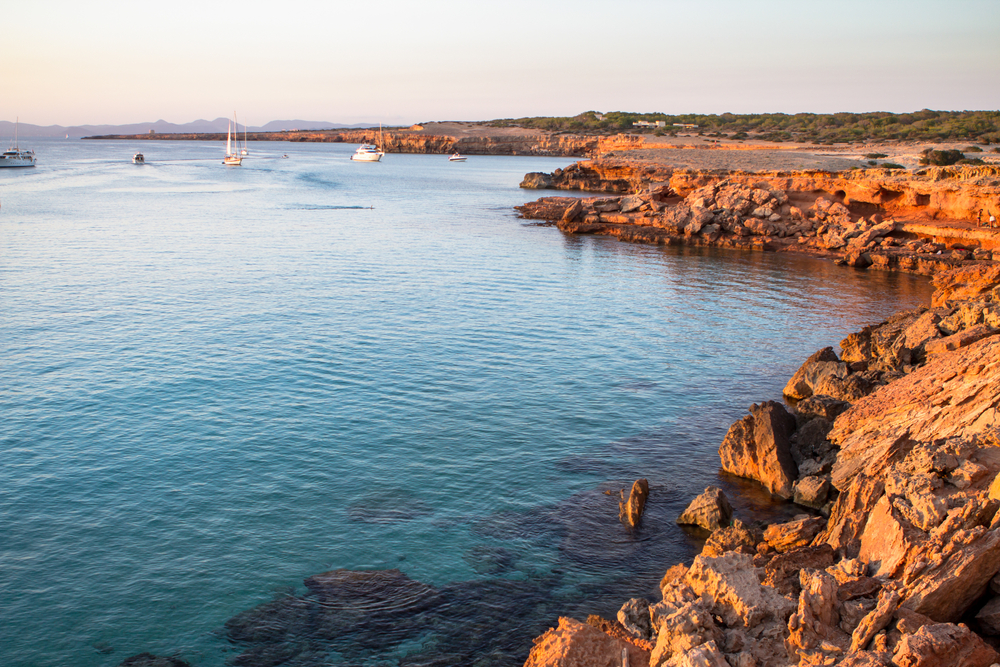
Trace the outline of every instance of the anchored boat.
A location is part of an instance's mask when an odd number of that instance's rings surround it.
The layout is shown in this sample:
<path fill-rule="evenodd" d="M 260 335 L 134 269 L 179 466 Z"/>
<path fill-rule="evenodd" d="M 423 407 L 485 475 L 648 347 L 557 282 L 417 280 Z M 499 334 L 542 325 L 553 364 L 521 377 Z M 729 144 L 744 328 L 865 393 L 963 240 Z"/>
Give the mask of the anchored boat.
<path fill-rule="evenodd" d="M 35 153 L 31 150 L 20 150 L 18 143 L 18 129 L 19 119 L 16 118 L 14 140 L 12 146 L 6 151 L 0 154 L 0 168 L 13 167 L 34 167 L 36 163 Z"/>

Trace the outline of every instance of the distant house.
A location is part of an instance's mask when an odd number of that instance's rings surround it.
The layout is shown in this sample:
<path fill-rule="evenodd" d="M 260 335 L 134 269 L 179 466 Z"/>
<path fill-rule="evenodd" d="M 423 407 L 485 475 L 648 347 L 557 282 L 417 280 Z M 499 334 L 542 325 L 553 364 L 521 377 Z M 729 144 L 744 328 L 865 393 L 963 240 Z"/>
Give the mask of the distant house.
<path fill-rule="evenodd" d="M 645 121 L 637 121 L 633 123 L 633 127 L 665 127 L 666 124 L 665 121 L 657 121 L 653 122 Z"/>
<path fill-rule="evenodd" d="M 698 125 L 694 124 L 680 123 L 674 123 L 673 126 L 676 127 L 680 127 L 686 129 L 697 129 Z"/>
<path fill-rule="evenodd" d="M 603 121 L 605 118 L 604 114 L 600 113 L 595 113 L 594 115 L 597 121 Z"/>
<path fill-rule="evenodd" d="M 150 129 L 149 132 L 150 135 L 155 134 L 155 130 L 154 129 Z"/>

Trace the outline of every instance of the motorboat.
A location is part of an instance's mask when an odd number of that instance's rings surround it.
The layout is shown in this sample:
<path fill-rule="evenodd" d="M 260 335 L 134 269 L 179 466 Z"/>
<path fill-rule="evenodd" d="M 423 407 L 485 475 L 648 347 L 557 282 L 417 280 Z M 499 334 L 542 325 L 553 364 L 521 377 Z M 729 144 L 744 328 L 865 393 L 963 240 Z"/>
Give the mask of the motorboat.
<path fill-rule="evenodd" d="M 227 132 L 227 137 L 226 152 L 224 157 L 223 164 L 229 166 L 240 166 L 242 161 L 241 149 L 235 111 L 233 120 L 229 122 L 229 126 Z M 235 151 L 233 147 L 233 128 L 234 124 L 236 127 Z"/>
<path fill-rule="evenodd" d="M 133 155 L 132 162 L 135 164 L 144 164 L 144 156 L 140 151 Z"/>
<path fill-rule="evenodd" d="M 384 154 L 378 147 L 372 144 L 362 144 L 351 157 L 350 159 L 356 161 L 379 161 Z"/>
<path fill-rule="evenodd" d="M 385 153 L 380 147 L 373 144 L 362 144 L 351 157 L 350 160 L 357 161 L 378 162 Z M 382 139 L 382 127 L 380 122 L 379 135 L 380 144 L 384 146 Z"/>
<path fill-rule="evenodd" d="M 467 156 L 463 156 L 456 152 L 449 157 L 449 161 L 458 162 L 463 162 L 467 160 Z"/>
<path fill-rule="evenodd" d="M 16 119 L 14 140 L 12 146 L 6 151 L 0 154 L 0 168 L 13 167 L 34 167 L 36 163 L 35 153 L 31 150 L 20 150 L 18 143 L 18 128 L 19 120 Z"/>

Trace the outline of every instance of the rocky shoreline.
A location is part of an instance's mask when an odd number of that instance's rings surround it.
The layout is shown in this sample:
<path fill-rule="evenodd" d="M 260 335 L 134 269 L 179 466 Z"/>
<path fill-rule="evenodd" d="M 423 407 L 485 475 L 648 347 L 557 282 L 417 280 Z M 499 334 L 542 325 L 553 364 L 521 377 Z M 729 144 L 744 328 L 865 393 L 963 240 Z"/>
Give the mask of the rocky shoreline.
<path fill-rule="evenodd" d="M 869 174 L 867 178 L 817 173 L 773 174 L 676 172 L 640 165 L 590 162 L 550 175 L 528 175 L 523 187 L 585 187 L 617 194 L 586 198 L 548 197 L 518 208 L 524 218 L 554 221 L 565 232 L 610 235 L 637 242 L 804 252 L 853 266 L 929 274 L 937 289 L 929 307 L 904 312 L 845 338 L 839 354 L 829 347 L 812 354 L 783 389 L 785 404 L 770 400 L 756 405 L 730 428 L 719 450 L 722 471 L 758 482 L 774 496 L 802 505 L 803 515 L 790 522 L 768 525 L 735 516 L 721 491 L 711 486 L 677 519 L 711 532 L 695 561 L 669 567 L 661 582 L 658 600 L 628 599 L 613 621 L 592 617 L 586 623 L 566 618 L 537 639 L 526 666 L 627 665 L 634 667 L 775 667 L 802 665 L 990 667 L 1000 659 L 1000 416 L 1000 233 L 942 215 L 965 207 L 965 220 L 975 207 L 996 200 L 998 172 L 931 171 L 918 175 Z M 896 220 L 909 212 L 917 220 Z"/>

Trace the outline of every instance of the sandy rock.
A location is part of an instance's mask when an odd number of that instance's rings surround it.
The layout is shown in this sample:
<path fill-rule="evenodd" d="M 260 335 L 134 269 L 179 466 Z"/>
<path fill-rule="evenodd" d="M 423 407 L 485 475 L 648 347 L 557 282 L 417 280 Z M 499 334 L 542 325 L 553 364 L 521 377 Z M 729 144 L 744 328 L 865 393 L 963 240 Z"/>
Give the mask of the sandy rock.
<path fill-rule="evenodd" d="M 757 405 L 750 406 L 751 415 L 738 421 L 731 426 L 719 450 L 723 470 L 733 474 L 759 481 L 774 495 L 784 498 L 791 498 L 793 494 L 792 484 L 797 477 L 797 470 L 790 452 L 790 437 L 795 428 L 795 419 L 777 402 L 770 401 Z"/>
<path fill-rule="evenodd" d="M 584 209 L 582 202 L 578 199 L 570 205 L 564 212 L 561 217 L 562 220 L 566 222 L 574 222 L 582 217 Z"/>
<path fill-rule="evenodd" d="M 1000 265 L 991 265 L 975 264 L 935 274 L 933 283 L 937 289 L 933 296 L 933 307 L 945 306 L 949 301 L 960 300 L 966 301 L 979 300 L 990 293 L 996 285 L 1000 284 Z"/>
<path fill-rule="evenodd" d="M 732 525 L 713 531 L 707 540 L 700 554 L 707 557 L 717 557 L 731 551 L 752 555 L 756 553 L 756 547 L 762 538 L 754 531 L 749 528 L 737 518 Z"/>
<path fill-rule="evenodd" d="M 781 553 L 798 549 L 808 546 L 816 535 L 820 533 L 826 524 L 826 520 L 821 517 L 807 517 L 784 523 L 769 525 L 763 535 L 765 541 Z"/>
<path fill-rule="evenodd" d="M 620 667 L 622 663 L 622 650 L 627 652 L 630 667 L 648 667 L 650 654 L 627 642 L 612 637 L 591 626 L 569 618 L 560 618 L 558 628 L 552 628 L 536 639 L 524 667 Z"/>
<path fill-rule="evenodd" d="M 970 529 L 961 529 L 940 548 L 932 544 L 929 548 L 929 567 L 907 587 L 904 606 L 940 622 L 957 621 L 971 604 L 987 590 L 990 581 L 1000 570 L 1000 530 L 989 530 L 981 526 Z"/>
<path fill-rule="evenodd" d="M 843 377 L 847 376 L 847 366 L 838 359 L 832 348 L 828 347 L 816 352 L 807 359 L 787 383 L 783 391 L 785 396 L 794 400 L 804 399 L 813 395 L 815 386 L 823 379 L 829 375 Z"/>
<path fill-rule="evenodd" d="M 989 667 L 994 663 L 1000 661 L 1000 655 L 963 624 L 943 623 L 923 626 L 914 634 L 905 635 L 896 647 L 893 656 L 893 664 L 899 667 Z"/>
<path fill-rule="evenodd" d="M 827 543 L 833 548 L 850 557 L 856 557 L 860 551 L 862 534 L 869 518 L 869 514 L 884 492 L 884 482 L 880 479 L 859 474 L 850 480 L 846 490 L 842 489 L 841 493 L 834 504 L 826 529 L 817 539 Z"/>
<path fill-rule="evenodd" d="M 986 324 L 982 324 L 958 332 L 952 335 L 926 342 L 925 349 L 926 353 L 929 358 L 966 347 L 985 338 L 995 337 L 1000 331 Z"/>
<path fill-rule="evenodd" d="M 866 576 L 868 572 L 867 564 L 860 560 L 846 558 L 839 561 L 835 564 L 826 568 L 826 571 L 834 577 L 841 584 Z"/>
<path fill-rule="evenodd" d="M 722 490 L 714 486 L 709 486 L 703 492 L 693 500 L 676 520 L 678 524 L 687 525 L 697 525 L 709 531 L 713 531 L 729 525 L 734 511 Z"/>
<path fill-rule="evenodd" d="M 894 614 L 897 630 L 903 634 L 911 634 L 916 632 L 925 625 L 933 625 L 935 621 L 923 615 L 913 611 L 905 607 L 899 607 Z"/>
<path fill-rule="evenodd" d="M 632 529 L 638 528 L 641 519 L 649 493 L 648 481 L 644 478 L 634 482 L 627 500 L 624 499 L 619 503 L 620 507 L 619 519 L 626 526 Z"/>
<path fill-rule="evenodd" d="M 822 417 L 816 417 L 804 423 L 790 438 L 790 452 L 797 467 L 803 466 L 810 460 L 820 461 L 828 457 L 834 449 L 827 436 L 832 428 L 832 422 Z"/>
<path fill-rule="evenodd" d="M 988 468 L 973 461 L 966 459 L 956 468 L 951 471 L 946 477 L 947 481 L 959 489 L 966 489 L 975 484 L 987 476 L 990 472 Z"/>
<path fill-rule="evenodd" d="M 731 667 L 713 640 L 691 649 L 670 659 L 669 661 L 661 663 L 662 667 Z"/>
<path fill-rule="evenodd" d="M 617 613 L 617 620 L 633 636 L 640 639 L 650 639 L 653 635 L 650 619 L 649 603 L 643 598 L 632 598 L 625 603 Z"/>
<path fill-rule="evenodd" d="M 552 177 L 550 174 L 538 172 L 532 172 L 526 174 L 520 185 L 521 188 L 530 189 L 546 189 L 552 187 Z"/>
<path fill-rule="evenodd" d="M 822 508 L 826 503 L 830 487 L 829 480 L 824 477 L 816 476 L 810 476 L 799 479 L 794 485 L 794 490 L 793 501 L 797 504 L 818 509 Z"/>
<path fill-rule="evenodd" d="M 892 667 L 891 658 L 891 654 L 889 653 L 874 651 L 861 651 L 848 654 L 841 662 L 837 663 L 839 667 Z"/>
<path fill-rule="evenodd" d="M 661 665 L 669 659 L 683 654 L 710 641 L 721 640 L 722 634 L 711 615 L 700 603 L 693 603 L 685 606 L 660 621 L 656 644 L 650 657 L 651 665 Z"/>
<path fill-rule="evenodd" d="M 1000 635 L 1000 597 L 993 597 L 976 615 L 976 620 L 982 633 L 987 635 L 996 636 Z"/>
<path fill-rule="evenodd" d="M 837 582 L 831 575 L 819 570 L 802 570 L 800 577 L 801 590 L 797 611 L 790 616 L 788 624 L 789 634 L 785 645 L 790 656 L 798 656 L 802 659 L 812 652 L 842 654 L 848 643 L 848 637 L 836 626 L 839 622 Z"/>
<path fill-rule="evenodd" d="M 769 618 L 786 619 L 795 608 L 795 603 L 781 595 L 771 587 L 762 587 L 755 574 L 751 557 L 745 554 L 730 553 L 716 558 L 697 556 L 686 577 L 686 582 L 702 600 L 703 604 L 727 626 L 742 624 L 747 627 L 752 627 Z"/>
<path fill-rule="evenodd" d="M 667 570 L 659 585 L 661 591 L 661 595 L 663 595 L 666 588 L 683 581 L 687 574 L 689 566 L 685 565 L 682 563 L 678 563 Z"/>
<path fill-rule="evenodd" d="M 864 650 L 873 637 L 890 623 L 900 602 L 900 596 L 895 590 L 883 590 L 879 595 L 876 607 L 863 618 L 853 632 L 851 638 L 851 652 Z"/>
<path fill-rule="evenodd" d="M 865 617 L 876 608 L 877 600 L 872 597 L 862 597 L 841 602 L 839 607 L 840 617 L 839 628 L 850 636 Z"/>
<path fill-rule="evenodd" d="M 814 394 L 797 402 L 795 406 L 795 411 L 802 421 L 807 421 L 811 419 L 819 417 L 831 422 L 851 405 L 848 402 L 834 398 L 830 396 L 819 394 Z"/>
<path fill-rule="evenodd" d="M 787 596 L 798 596 L 800 591 L 800 571 L 807 569 L 824 569 L 830 567 L 834 562 L 837 556 L 829 545 L 823 544 L 816 547 L 809 547 L 779 554 L 770 560 L 765 567 L 764 584 L 775 589 L 781 594 Z"/>

